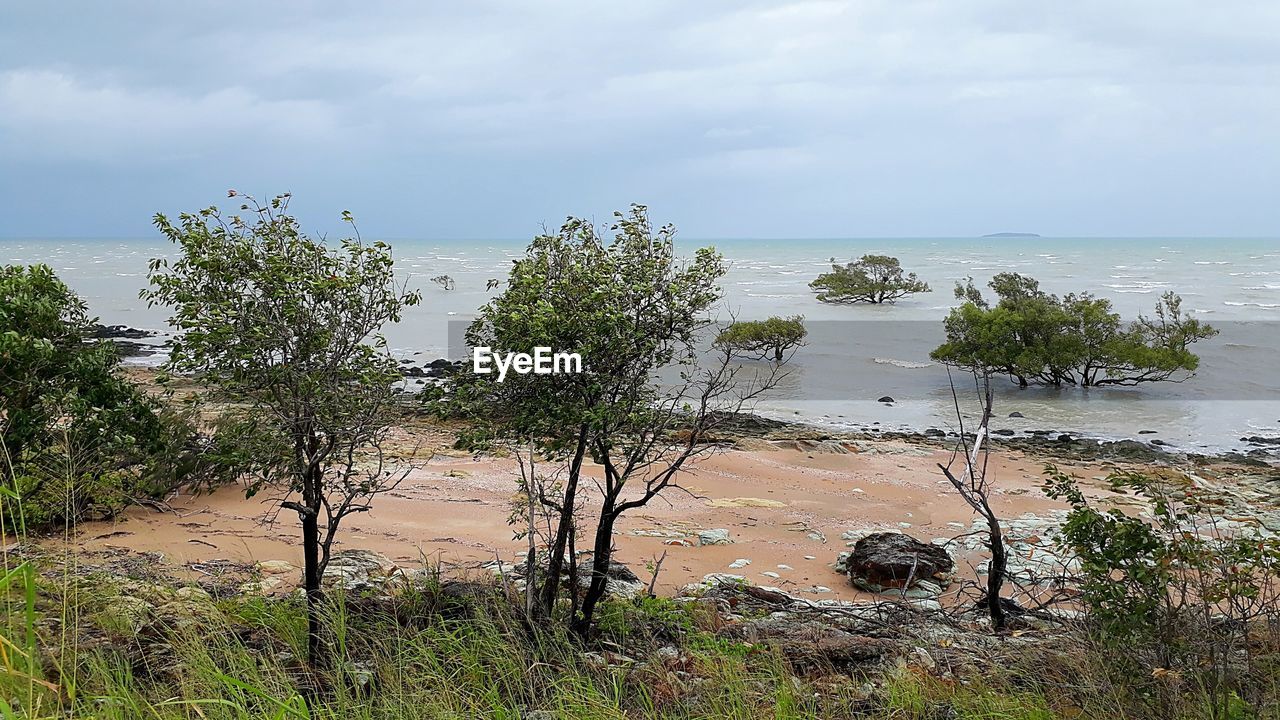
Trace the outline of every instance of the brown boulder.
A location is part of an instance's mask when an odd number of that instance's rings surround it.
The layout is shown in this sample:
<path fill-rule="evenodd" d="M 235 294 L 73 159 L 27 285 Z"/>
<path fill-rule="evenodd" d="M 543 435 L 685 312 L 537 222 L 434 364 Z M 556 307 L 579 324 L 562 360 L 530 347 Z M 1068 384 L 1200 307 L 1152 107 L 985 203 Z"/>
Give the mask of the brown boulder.
<path fill-rule="evenodd" d="M 845 569 L 852 583 L 858 587 L 875 591 L 886 588 L 901 588 L 926 579 L 944 580 L 954 567 L 954 561 L 943 548 L 919 541 L 904 533 L 882 532 L 869 535 L 857 541 L 845 564 Z"/>

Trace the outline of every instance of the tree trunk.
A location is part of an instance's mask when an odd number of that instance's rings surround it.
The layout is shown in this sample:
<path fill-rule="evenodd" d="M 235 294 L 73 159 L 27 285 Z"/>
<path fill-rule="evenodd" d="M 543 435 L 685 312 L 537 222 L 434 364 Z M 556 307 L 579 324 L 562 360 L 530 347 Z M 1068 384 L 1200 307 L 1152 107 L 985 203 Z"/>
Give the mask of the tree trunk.
<path fill-rule="evenodd" d="M 573 512 L 576 501 L 576 492 L 583 460 L 587 446 L 587 425 L 581 425 L 576 451 L 570 467 L 555 535 L 547 568 L 548 574 L 542 587 L 541 602 L 543 615 L 548 618 L 552 615 L 557 597 L 563 568 L 563 559 L 568 543 L 570 530 L 574 521 Z"/>
<path fill-rule="evenodd" d="M 1001 603 L 1001 591 L 1007 565 L 1007 556 L 1003 543 L 1001 527 L 997 518 L 990 509 L 983 507 L 986 511 L 992 557 L 988 568 L 987 589 L 987 599 L 988 609 L 994 631 L 999 632 L 1004 630 L 1006 625 L 1006 619 L 1003 607 Z"/>
<path fill-rule="evenodd" d="M 327 664 L 327 655 L 324 646 L 320 614 L 322 609 L 323 593 L 321 585 L 320 548 L 318 513 L 313 509 L 308 509 L 312 511 L 303 514 L 302 521 L 304 560 L 304 589 L 306 597 L 308 632 L 308 655 L 313 666 L 321 667 Z"/>
<path fill-rule="evenodd" d="M 590 630 L 595 608 L 604 596 L 607 586 L 607 576 L 612 554 L 612 538 L 615 519 L 612 500 L 606 499 L 596 531 L 592 562 L 592 575 L 589 587 L 584 597 L 580 616 L 574 620 L 573 631 L 581 637 L 585 637 Z"/>

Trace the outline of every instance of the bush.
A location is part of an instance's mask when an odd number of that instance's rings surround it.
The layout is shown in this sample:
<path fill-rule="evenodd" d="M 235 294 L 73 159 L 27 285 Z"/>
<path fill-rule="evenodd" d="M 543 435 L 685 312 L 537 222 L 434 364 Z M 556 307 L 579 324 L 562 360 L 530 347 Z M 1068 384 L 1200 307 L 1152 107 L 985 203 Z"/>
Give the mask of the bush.
<path fill-rule="evenodd" d="M 11 508 L 25 507 L 25 521 L 32 530 L 93 516 L 108 516 L 119 510 L 130 497 L 161 494 L 176 485 L 183 471 L 183 449 L 192 437 L 191 427 L 179 413 L 166 411 L 158 400 L 148 396 L 120 373 L 118 352 L 110 342 L 92 338 L 95 321 L 88 316 L 86 306 L 46 265 L 6 266 L 0 271 L 0 369 L 0 477 L 20 501 Z M 4 515 L 5 528 L 16 525 L 14 512 Z"/>
<path fill-rule="evenodd" d="M 1080 559 L 1080 600 L 1087 617 L 1086 630 L 1107 657 L 1109 665 L 1131 685 L 1145 684 L 1155 702 L 1171 702 L 1168 696 L 1180 683 L 1203 689 L 1209 718 L 1235 718 L 1243 701 L 1260 706 L 1278 701 L 1273 667 L 1278 648 L 1265 642 L 1280 624 L 1280 539 L 1263 537 L 1250 530 L 1223 531 L 1221 499 L 1203 492 L 1188 478 L 1169 479 L 1132 472 L 1114 472 L 1108 479 L 1113 489 L 1139 498 L 1141 515 L 1093 508 L 1073 479 L 1049 465 L 1045 490 L 1051 498 L 1066 500 L 1071 507 L 1061 538 Z"/>

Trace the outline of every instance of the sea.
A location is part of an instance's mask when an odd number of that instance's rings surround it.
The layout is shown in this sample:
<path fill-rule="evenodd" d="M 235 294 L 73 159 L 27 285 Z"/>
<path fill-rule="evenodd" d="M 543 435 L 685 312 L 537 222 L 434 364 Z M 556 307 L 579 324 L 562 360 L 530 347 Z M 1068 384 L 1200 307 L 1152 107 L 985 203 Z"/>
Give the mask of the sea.
<path fill-rule="evenodd" d="M 712 244 L 728 259 L 731 268 L 722 283 L 725 298 L 715 311 L 720 320 L 802 315 L 810 332 L 806 345 L 795 352 L 781 385 L 754 409 L 762 415 L 845 430 L 913 431 L 957 429 L 956 400 L 967 411 L 976 402 L 972 378 L 930 361 L 929 353 L 943 338 L 942 319 L 956 303 L 952 287 L 969 277 L 982 287 L 996 273 L 1011 271 L 1034 276 L 1049 293 L 1088 292 L 1107 298 L 1127 320 L 1152 313 L 1162 292 L 1173 291 L 1183 297 L 1183 310 L 1217 327 L 1221 334 L 1193 346 L 1202 359 L 1197 373 L 1185 379 L 1130 387 L 1078 388 L 1021 388 L 997 378 L 993 429 L 1025 433 L 1036 430 L 1107 439 L 1158 440 L 1171 448 L 1206 453 L 1257 448 L 1245 438 L 1280 436 L 1280 238 L 1003 238 L 679 239 L 682 255 Z M 487 290 L 488 280 L 504 278 L 513 260 L 522 256 L 527 241 L 407 240 L 391 240 L 400 277 L 424 293 L 424 302 L 385 332 L 394 353 L 407 359 L 462 358 L 461 329 L 497 290 Z M 172 257 L 175 249 L 159 238 L 138 239 L 0 240 L 0 256 L 8 263 L 48 263 L 83 298 L 102 323 L 160 331 L 159 344 L 169 330 L 166 308 L 149 308 L 139 297 L 151 257 Z M 893 255 L 933 288 L 890 305 L 830 305 L 818 302 L 807 284 L 835 261 L 843 263 L 867 253 Z M 454 278 L 455 287 L 448 291 L 430 280 L 443 274 Z M 163 353 L 131 361 L 157 364 Z"/>

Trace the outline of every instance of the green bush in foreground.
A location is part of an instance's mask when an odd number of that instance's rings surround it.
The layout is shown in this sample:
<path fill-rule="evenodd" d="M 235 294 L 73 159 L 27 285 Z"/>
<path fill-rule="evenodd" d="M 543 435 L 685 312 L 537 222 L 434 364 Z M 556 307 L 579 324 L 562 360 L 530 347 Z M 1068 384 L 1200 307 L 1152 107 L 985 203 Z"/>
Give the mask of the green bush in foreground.
<path fill-rule="evenodd" d="M 1048 496 L 1069 502 L 1071 509 L 1061 537 L 1080 560 L 1080 597 L 1085 613 L 1085 631 L 1106 659 L 1107 670 L 1139 690 L 1138 697 L 1158 708 L 1170 709 L 1180 702 L 1176 686 L 1183 684 L 1200 688 L 1203 716 L 1221 720 L 1249 716 L 1243 709 L 1280 704 L 1280 557 L 1280 541 L 1243 528 L 1225 530 L 1221 500 L 1196 488 L 1189 479 L 1152 476 L 1120 470 L 1107 477 L 1113 490 L 1135 496 L 1141 515 L 1132 508 L 1102 511 L 1093 506 L 1073 478 L 1048 465 L 1046 485 Z"/>
<path fill-rule="evenodd" d="M 0 481 L 17 495 L 3 518 L 4 529 L 17 528 L 17 510 L 22 509 L 22 522 L 35 531 L 90 517 L 107 517 L 118 511 L 133 497 L 158 495 L 174 487 L 184 474 L 185 444 L 193 433 L 186 420 L 143 393 L 120 373 L 118 352 L 110 341 L 95 339 L 95 319 L 89 316 L 85 304 L 46 265 L 0 267 L 0 401 Z"/>

